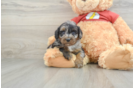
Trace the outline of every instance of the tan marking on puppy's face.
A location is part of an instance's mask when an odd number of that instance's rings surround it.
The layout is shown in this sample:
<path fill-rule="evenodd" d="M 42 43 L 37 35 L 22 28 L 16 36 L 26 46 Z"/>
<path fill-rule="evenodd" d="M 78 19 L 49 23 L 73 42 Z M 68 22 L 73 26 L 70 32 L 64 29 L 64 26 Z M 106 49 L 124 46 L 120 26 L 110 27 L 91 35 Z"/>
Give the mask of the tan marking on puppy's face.
<path fill-rule="evenodd" d="M 65 31 L 66 30 L 65 26 L 62 26 L 60 29 L 60 31 Z"/>

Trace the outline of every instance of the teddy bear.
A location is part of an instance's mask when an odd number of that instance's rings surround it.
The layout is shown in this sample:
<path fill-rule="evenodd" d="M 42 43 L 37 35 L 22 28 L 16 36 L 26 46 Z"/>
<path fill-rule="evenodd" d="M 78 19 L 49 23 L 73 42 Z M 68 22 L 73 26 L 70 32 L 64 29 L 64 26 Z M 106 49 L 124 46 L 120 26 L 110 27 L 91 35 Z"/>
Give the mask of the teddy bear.
<path fill-rule="evenodd" d="M 82 65 L 86 65 L 88 63 L 98 63 L 99 66 L 106 69 L 114 69 L 125 70 L 129 70 L 133 68 L 133 33 L 124 20 L 117 14 L 108 10 L 112 5 L 113 4 L 113 0 L 68 0 L 68 1 L 72 8 L 75 13 L 79 15 L 70 20 L 74 22 L 81 28 L 81 29 L 83 33 L 83 36 L 81 40 L 82 46 L 87 56 L 83 60 L 84 64 Z M 47 50 L 44 56 L 45 65 L 49 66 L 58 67 L 65 67 L 67 68 L 76 66 L 74 62 L 76 58 L 75 55 L 71 55 L 73 56 L 71 60 L 66 60 L 63 56 L 63 55 L 59 50 L 58 48 L 53 48 Z M 54 36 L 51 36 L 48 41 L 48 45 L 52 44 L 55 40 Z"/>

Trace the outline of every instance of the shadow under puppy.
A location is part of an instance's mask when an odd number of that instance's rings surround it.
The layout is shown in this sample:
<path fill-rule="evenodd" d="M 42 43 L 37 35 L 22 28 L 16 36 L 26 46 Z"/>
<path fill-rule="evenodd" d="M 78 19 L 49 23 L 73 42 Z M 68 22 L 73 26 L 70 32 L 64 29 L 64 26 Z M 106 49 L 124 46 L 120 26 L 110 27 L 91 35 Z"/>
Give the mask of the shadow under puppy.
<path fill-rule="evenodd" d="M 48 48 L 51 48 L 58 47 L 63 54 L 64 57 L 68 60 L 70 60 L 72 56 L 71 55 L 70 53 L 72 53 L 76 55 L 75 66 L 76 68 L 80 68 L 83 67 L 83 60 L 85 56 L 85 53 L 83 49 L 82 48 L 80 40 L 82 37 L 82 32 L 80 28 L 81 27 L 78 27 L 75 23 L 71 21 L 68 21 L 64 23 L 59 26 L 59 27 L 55 32 L 55 39 L 56 39 L 54 43 L 48 46 Z"/>

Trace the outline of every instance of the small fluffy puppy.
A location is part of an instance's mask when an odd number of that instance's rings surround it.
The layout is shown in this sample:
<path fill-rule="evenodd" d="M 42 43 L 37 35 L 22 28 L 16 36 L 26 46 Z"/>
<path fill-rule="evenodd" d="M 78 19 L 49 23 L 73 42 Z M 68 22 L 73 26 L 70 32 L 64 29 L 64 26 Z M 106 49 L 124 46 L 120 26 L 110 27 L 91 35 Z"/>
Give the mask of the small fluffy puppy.
<path fill-rule="evenodd" d="M 76 55 L 75 66 L 75 67 L 79 68 L 83 67 L 83 58 L 85 57 L 85 53 L 83 49 L 82 48 L 80 40 L 82 37 L 82 32 L 80 28 L 81 27 L 78 27 L 75 23 L 71 21 L 68 21 L 60 25 L 60 27 L 55 31 L 55 35 L 56 41 L 52 44 L 49 46 L 47 47 L 50 48 L 58 47 L 63 54 L 64 57 L 68 60 L 70 60 L 72 56 L 71 55 L 70 53 L 72 53 Z"/>

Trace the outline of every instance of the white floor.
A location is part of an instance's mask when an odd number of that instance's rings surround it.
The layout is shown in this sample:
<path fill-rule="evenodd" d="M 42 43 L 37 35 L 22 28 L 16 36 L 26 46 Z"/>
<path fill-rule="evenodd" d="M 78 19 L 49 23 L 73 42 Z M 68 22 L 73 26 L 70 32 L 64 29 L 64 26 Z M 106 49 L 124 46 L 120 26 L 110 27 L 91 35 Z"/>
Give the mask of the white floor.
<path fill-rule="evenodd" d="M 2 78 L 1 85 L 2 83 L 2 88 L 132 88 L 133 84 L 133 71 L 125 71 L 113 70 L 109 70 L 98 68 L 96 64 L 90 64 L 80 69 L 74 68 L 59 68 L 47 67 L 43 64 L 43 60 L 41 59 L 2 59 Z"/>

